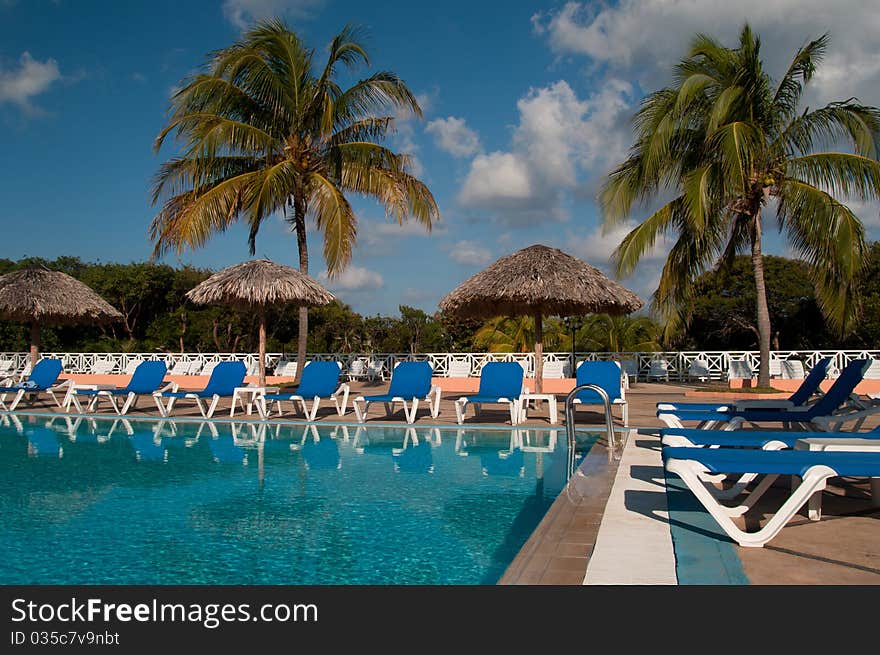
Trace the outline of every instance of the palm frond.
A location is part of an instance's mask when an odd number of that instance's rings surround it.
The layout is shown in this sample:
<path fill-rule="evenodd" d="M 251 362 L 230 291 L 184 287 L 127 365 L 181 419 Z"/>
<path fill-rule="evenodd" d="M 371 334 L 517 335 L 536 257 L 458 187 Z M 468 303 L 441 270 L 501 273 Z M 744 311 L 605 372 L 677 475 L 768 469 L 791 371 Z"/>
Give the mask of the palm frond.
<path fill-rule="evenodd" d="M 324 233 L 324 258 L 327 264 L 328 275 L 332 278 L 340 274 L 351 260 L 353 246 L 357 237 L 357 219 L 350 205 L 340 189 L 328 179 L 315 173 L 310 179 L 310 205 L 318 227 Z"/>

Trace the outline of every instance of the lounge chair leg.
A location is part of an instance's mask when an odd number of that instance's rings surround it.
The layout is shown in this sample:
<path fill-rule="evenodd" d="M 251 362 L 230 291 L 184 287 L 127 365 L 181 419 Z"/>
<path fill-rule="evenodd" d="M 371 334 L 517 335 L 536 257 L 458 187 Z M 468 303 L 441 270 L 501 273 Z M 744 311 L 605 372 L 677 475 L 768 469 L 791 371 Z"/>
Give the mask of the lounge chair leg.
<path fill-rule="evenodd" d="M 697 467 L 690 461 L 670 459 L 666 464 L 666 469 L 680 477 L 718 524 L 734 541 L 745 547 L 761 547 L 775 536 L 810 498 L 812 494 L 825 488 L 828 479 L 838 474 L 832 469 L 823 465 L 814 466 L 807 470 L 802 482 L 770 519 L 760 530 L 750 533 L 740 530 L 732 520 L 725 508 L 718 503 L 700 479 Z"/>
<path fill-rule="evenodd" d="M 405 415 L 407 423 L 411 424 L 415 422 L 419 403 L 419 398 L 413 398 L 411 408 L 408 412 L 407 409 L 406 403 L 407 402 L 403 401 Z"/>
<path fill-rule="evenodd" d="M 349 397 L 350 389 L 349 385 L 343 385 L 342 388 L 343 397 L 342 399 L 341 406 L 337 403 L 337 412 L 340 417 L 345 414 Z"/>
<path fill-rule="evenodd" d="M 136 403 L 137 395 L 133 393 L 129 393 L 127 398 L 121 409 L 119 409 L 117 403 L 113 402 L 114 409 L 121 415 L 125 415 Z M 111 401 L 113 400 L 111 396 Z"/>
<path fill-rule="evenodd" d="M 459 424 L 463 424 L 465 416 L 466 401 L 464 402 L 460 401 L 463 399 L 458 399 L 460 400 L 456 400 L 454 405 L 455 407 L 457 422 Z"/>
<path fill-rule="evenodd" d="M 24 396 L 25 394 L 25 390 L 19 390 L 16 395 L 9 407 L 9 411 L 14 411 Z"/>
<path fill-rule="evenodd" d="M 220 400 L 220 396 L 215 394 L 205 416 L 207 418 L 211 418 L 213 415 L 217 407 Z"/>
<path fill-rule="evenodd" d="M 306 412 L 309 421 L 314 421 L 318 411 L 320 404 L 320 397 L 316 396 L 315 395 L 311 409 Z M 306 408 L 306 403 L 303 399 L 303 405 L 304 411 Z"/>

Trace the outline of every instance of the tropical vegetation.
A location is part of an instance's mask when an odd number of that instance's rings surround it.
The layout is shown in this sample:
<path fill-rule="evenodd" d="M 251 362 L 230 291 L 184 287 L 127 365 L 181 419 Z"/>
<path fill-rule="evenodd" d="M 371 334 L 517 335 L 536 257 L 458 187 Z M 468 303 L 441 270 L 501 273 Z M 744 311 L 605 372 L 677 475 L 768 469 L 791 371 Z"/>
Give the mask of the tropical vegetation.
<path fill-rule="evenodd" d="M 279 20 L 269 20 L 247 30 L 239 41 L 210 55 L 205 71 L 188 78 L 171 98 L 169 120 L 154 142 L 157 152 L 173 134 L 180 145 L 181 152 L 162 165 L 154 182 L 153 201 L 162 205 L 150 228 L 155 254 L 203 246 L 212 234 L 226 230 L 234 221 L 243 221 L 249 227 L 249 248 L 253 255 L 258 233 L 265 222 L 281 214 L 296 235 L 300 270 L 308 274 L 307 221 L 311 218 L 323 238 L 323 256 L 331 279 L 349 265 L 358 234 L 358 220 L 348 197 L 353 194 L 374 198 L 400 223 L 412 218 L 429 229 L 440 218 L 437 205 L 428 187 L 411 173 L 413 163 L 408 155 L 395 152 L 384 142 L 394 129 L 395 117 L 402 114 L 422 116 L 418 101 L 402 79 L 390 71 L 375 72 L 346 88 L 340 82 L 340 68 L 351 70 L 370 63 L 357 28 L 345 27 L 331 42 L 325 64 L 317 66 L 314 51 Z M 297 370 L 302 371 L 308 344 L 308 309 L 301 308 L 298 321 Z"/>
<path fill-rule="evenodd" d="M 880 111 L 853 98 L 801 109 L 801 98 L 822 59 L 829 41 L 826 34 L 801 46 L 778 81 L 772 80 L 762 59 L 760 39 L 747 24 L 741 30 L 738 46 L 730 49 L 704 33 L 696 36 L 687 55 L 676 65 L 673 84 L 648 95 L 634 117 L 635 141 L 626 160 L 610 173 L 600 193 L 606 228 L 628 220 L 636 207 L 672 196 L 627 234 L 613 254 L 617 272 L 626 276 L 665 235 L 674 238 L 653 297 L 653 308 L 672 331 L 685 327 L 693 317 L 697 277 L 716 267 L 729 268 L 738 254 L 749 253 L 754 280 L 756 317 L 754 325 L 761 354 L 759 385 L 768 386 L 771 321 L 763 250 L 766 213 L 775 209 L 777 226 L 798 258 L 803 260 L 820 310 L 839 339 L 856 329 L 860 306 L 860 279 L 868 254 L 863 227 L 847 201 L 875 202 L 880 196 L 880 165 L 877 161 Z"/>
<path fill-rule="evenodd" d="M 103 326 L 79 325 L 43 328 L 45 351 L 120 352 L 257 352 L 258 324 L 254 314 L 228 307 L 193 305 L 184 294 L 212 274 L 212 270 L 150 263 L 88 263 L 70 256 L 50 261 L 30 258 L 13 261 L 0 258 L 0 275 L 37 263 L 70 274 L 88 285 L 123 313 L 124 321 Z M 661 325 L 645 316 L 608 317 L 603 315 L 585 316 L 574 334 L 577 352 L 624 352 L 669 349 L 699 350 L 756 349 L 757 337 L 754 314 L 755 283 L 749 256 L 736 257 L 729 270 L 707 272 L 696 280 L 691 323 L 671 341 L 663 342 Z M 532 352 L 534 333 L 527 323 L 514 330 L 518 322 L 463 320 L 438 311 L 432 314 L 401 304 L 396 315 L 361 315 L 339 301 L 310 309 L 309 352 L 484 352 L 490 348 L 498 352 Z M 865 309 L 855 330 L 843 339 L 825 323 L 804 261 L 765 255 L 765 270 L 774 349 L 807 350 L 835 348 L 880 349 L 880 242 L 870 243 L 858 290 Z M 298 309 L 291 307 L 270 307 L 267 316 L 267 348 L 273 352 L 295 352 L 298 343 Z M 0 351 L 26 351 L 29 343 L 28 327 L 17 323 L 0 321 Z M 571 352 L 571 331 L 555 316 L 544 323 L 554 351 Z M 492 336 L 490 340 L 474 339 L 478 332 Z"/>

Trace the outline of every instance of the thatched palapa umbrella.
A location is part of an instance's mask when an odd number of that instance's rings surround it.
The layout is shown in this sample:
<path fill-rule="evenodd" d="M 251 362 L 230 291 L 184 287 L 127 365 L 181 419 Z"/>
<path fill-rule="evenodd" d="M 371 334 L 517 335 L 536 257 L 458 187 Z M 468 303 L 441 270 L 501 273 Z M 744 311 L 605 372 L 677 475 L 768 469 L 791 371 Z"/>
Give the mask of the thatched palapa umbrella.
<path fill-rule="evenodd" d="M 285 304 L 297 306 L 327 305 L 335 299 L 333 295 L 312 278 L 292 268 L 264 259 L 246 262 L 226 268 L 214 274 L 185 294 L 191 301 L 201 304 L 224 304 L 242 307 L 256 311 L 259 318 L 259 381 L 261 386 L 265 386 L 265 359 L 266 339 L 265 312 L 268 305 Z"/>
<path fill-rule="evenodd" d="M 31 358 L 32 366 L 36 364 L 39 357 L 41 326 L 46 325 L 66 325 L 86 323 L 96 323 L 100 324 L 123 319 L 122 314 L 85 284 L 60 271 L 52 271 L 44 266 L 34 266 L 0 276 L 0 318 L 31 324 Z"/>
<path fill-rule="evenodd" d="M 637 295 L 606 276 L 596 268 L 558 249 L 538 244 L 530 246 L 498 260 L 483 271 L 471 277 L 442 299 L 439 306 L 442 310 L 462 317 L 485 318 L 507 315 L 531 315 L 535 321 L 535 392 L 542 393 L 543 346 L 542 315 L 568 316 L 595 313 L 626 314 L 637 310 L 644 304 Z"/>

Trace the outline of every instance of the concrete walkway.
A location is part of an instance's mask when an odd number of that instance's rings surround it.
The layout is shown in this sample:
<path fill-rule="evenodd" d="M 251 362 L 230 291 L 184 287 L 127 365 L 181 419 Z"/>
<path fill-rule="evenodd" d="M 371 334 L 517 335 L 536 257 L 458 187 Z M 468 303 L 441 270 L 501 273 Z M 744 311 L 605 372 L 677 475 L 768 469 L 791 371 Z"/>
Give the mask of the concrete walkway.
<path fill-rule="evenodd" d="M 627 439 L 606 506 L 594 549 L 589 560 L 583 584 L 589 585 L 677 585 L 675 558 L 668 519 L 665 486 L 659 438 L 638 434 L 632 429 Z"/>

